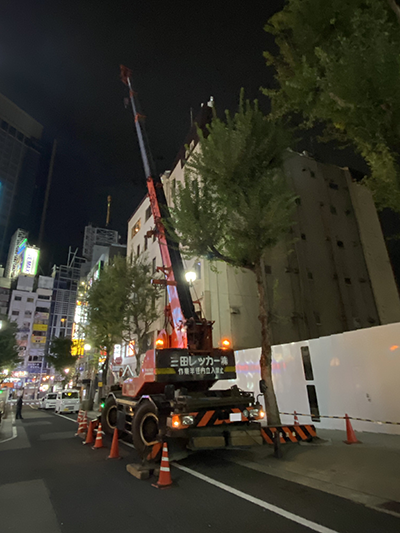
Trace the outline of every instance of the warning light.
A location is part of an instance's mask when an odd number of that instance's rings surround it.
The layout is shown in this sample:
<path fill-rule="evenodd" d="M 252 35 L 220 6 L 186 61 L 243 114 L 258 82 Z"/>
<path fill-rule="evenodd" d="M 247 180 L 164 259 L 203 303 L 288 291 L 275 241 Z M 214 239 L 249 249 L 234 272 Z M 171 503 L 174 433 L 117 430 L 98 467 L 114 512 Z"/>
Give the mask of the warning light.
<path fill-rule="evenodd" d="M 161 348 L 164 346 L 164 340 L 159 338 L 156 341 L 156 347 Z"/>
<path fill-rule="evenodd" d="M 172 427 L 177 428 L 180 426 L 180 417 L 176 415 L 175 414 L 172 418 Z"/>
<path fill-rule="evenodd" d="M 260 410 L 259 413 L 259 418 L 261 419 L 265 417 L 265 412 L 262 410 Z"/>
<path fill-rule="evenodd" d="M 222 344 L 222 348 L 225 349 L 231 348 L 230 347 L 231 343 L 230 342 L 228 339 L 223 339 L 221 343 Z"/>

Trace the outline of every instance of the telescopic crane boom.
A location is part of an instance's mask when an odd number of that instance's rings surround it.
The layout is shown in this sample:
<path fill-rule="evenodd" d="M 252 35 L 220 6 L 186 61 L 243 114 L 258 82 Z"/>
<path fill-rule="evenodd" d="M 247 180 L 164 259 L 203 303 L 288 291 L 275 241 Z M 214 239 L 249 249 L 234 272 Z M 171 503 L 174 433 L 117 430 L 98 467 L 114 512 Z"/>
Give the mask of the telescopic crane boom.
<path fill-rule="evenodd" d="M 129 89 L 129 97 L 134 117 L 136 131 L 146 178 L 149 198 L 156 228 L 156 234 L 160 246 L 169 304 L 167 311 L 171 322 L 172 333 L 168 335 L 167 346 L 163 347 L 188 348 L 196 350 L 209 350 L 212 346 L 212 322 L 198 316 L 195 310 L 191 296 L 189 286 L 185 279 L 183 263 L 176 240 L 171 237 L 171 229 L 167 232 L 162 220 L 169 217 L 169 211 L 161 179 L 156 173 L 144 125 L 144 116 L 139 113 L 139 107 L 136 93 L 132 89 L 131 77 L 132 73 L 128 68 L 121 65 L 121 78 L 123 82 Z"/>

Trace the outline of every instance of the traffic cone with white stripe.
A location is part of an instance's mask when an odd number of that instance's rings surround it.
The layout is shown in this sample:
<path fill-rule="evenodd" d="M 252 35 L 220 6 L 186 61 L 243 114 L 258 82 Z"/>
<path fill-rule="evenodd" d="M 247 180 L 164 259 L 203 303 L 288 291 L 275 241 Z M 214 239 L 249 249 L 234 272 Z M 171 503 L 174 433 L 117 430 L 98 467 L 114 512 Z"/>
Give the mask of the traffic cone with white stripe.
<path fill-rule="evenodd" d="M 84 434 L 87 430 L 87 419 L 85 423 L 85 421 L 84 417 L 82 417 L 80 423 L 79 421 L 79 426 L 76 434 L 74 435 L 76 436 L 80 434 Z"/>
<path fill-rule="evenodd" d="M 102 429 L 101 422 L 100 422 L 98 427 L 97 432 L 95 443 L 92 449 L 96 449 L 103 448 L 102 435 L 103 434 Z"/>
<path fill-rule="evenodd" d="M 294 425 L 297 426 L 299 425 L 299 421 L 296 411 L 294 411 Z"/>
<path fill-rule="evenodd" d="M 78 425 L 81 423 L 82 419 L 82 415 L 83 411 L 80 409 L 79 409 L 77 421 Z"/>
<path fill-rule="evenodd" d="M 86 433 L 88 429 L 87 412 L 87 411 L 85 411 L 82 417 L 82 422 L 84 429 L 84 430 Z"/>
<path fill-rule="evenodd" d="M 160 473 L 159 478 L 157 484 L 153 485 L 158 488 L 164 488 L 170 486 L 172 483 L 169 464 L 168 449 L 167 443 L 164 442 L 162 451 L 162 455 L 160 469 Z"/>

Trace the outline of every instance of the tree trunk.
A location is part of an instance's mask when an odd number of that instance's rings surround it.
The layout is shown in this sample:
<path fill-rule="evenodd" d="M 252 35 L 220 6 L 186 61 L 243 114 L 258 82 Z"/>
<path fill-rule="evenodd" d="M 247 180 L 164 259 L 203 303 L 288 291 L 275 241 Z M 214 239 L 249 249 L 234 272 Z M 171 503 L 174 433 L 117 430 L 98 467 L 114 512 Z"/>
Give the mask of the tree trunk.
<path fill-rule="evenodd" d="M 265 382 L 267 386 L 267 390 L 264 394 L 265 403 L 268 425 L 276 426 L 281 424 L 280 417 L 272 380 L 271 359 L 271 346 L 268 323 L 267 300 L 266 287 L 264 283 L 264 274 L 263 276 L 264 261 L 261 259 L 255 267 L 255 273 L 259 299 L 259 318 L 261 325 L 261 350 L 260 365 L 261 377 Z"/>
<path fill-rule="evenodd" d="M 102 385 L 99 389 L 99 400 L 103 397 L 106 392 L 108 392 L 107 382 L 109 365 L 110 354 L 110 350 L 107 349 L 106 352 L 107 355 L 102 367 L 102 380 L 101 378 Z"/>

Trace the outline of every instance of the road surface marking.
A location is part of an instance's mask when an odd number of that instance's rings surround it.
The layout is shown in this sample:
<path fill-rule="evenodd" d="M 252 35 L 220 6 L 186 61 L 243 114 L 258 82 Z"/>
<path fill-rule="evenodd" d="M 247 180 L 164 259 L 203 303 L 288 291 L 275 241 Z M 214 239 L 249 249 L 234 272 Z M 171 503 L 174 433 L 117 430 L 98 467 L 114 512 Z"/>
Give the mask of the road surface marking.
<path fill-rule="evenodd" d="M 311 521 L 259 499 L 211 478 L 191 469 L 173 462 L 173 466 L 198 478 L 208 483 L 248 501 L 265 509 L 308 528 L 319 533 L 339 533 L 336 531 Z"/>
<path fill-rule="evenodd" d="M 15 419 L 13 413 L 11 412 L 12 430 L 13 434 L 10 438 L 0 441 L 0 444 L 7 442 L 16 438 L 18 434 L 17 431 L 17 429 L 15 423 Z"/>
<path fill-rule="evenodd" d="M 64 415 L 56 413 L 53 414 L 56 416 L 58 416 L 66 419 L 76 423 L 77 421 L 74 419 L 68 417 Z"/>

